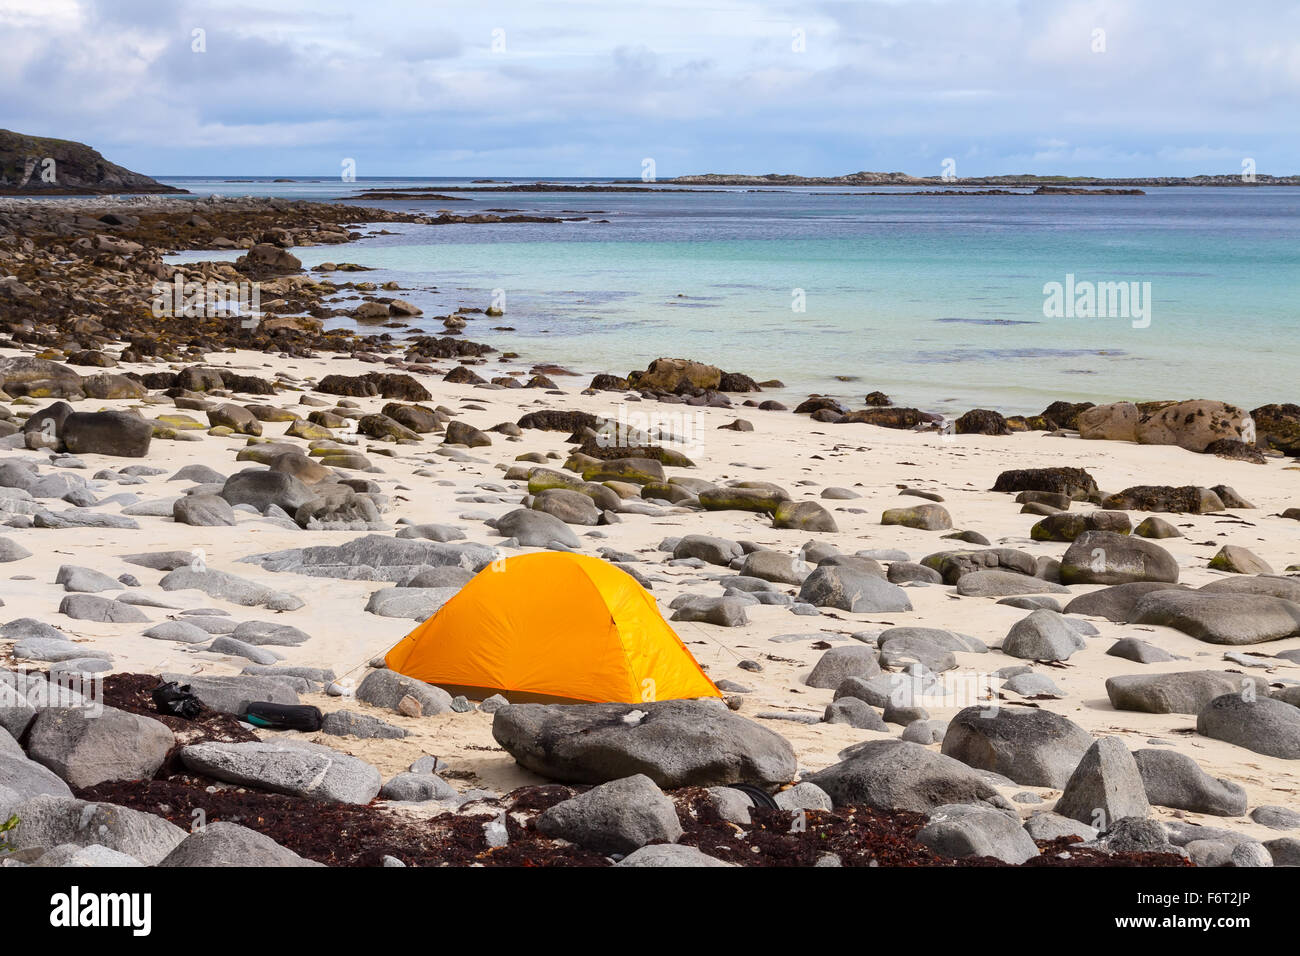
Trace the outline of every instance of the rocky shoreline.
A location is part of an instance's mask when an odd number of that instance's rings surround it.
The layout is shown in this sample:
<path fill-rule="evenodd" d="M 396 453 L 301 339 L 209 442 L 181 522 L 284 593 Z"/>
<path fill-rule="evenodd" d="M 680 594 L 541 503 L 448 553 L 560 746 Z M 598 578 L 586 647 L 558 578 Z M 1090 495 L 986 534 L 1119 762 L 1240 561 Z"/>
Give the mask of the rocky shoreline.
<path fill-rule="evenodd" d="M 1249 411 L 1218 401 L 1054 405 L 1029 418 L 975 408 L 951 422 L 872 392 L 858 408 L 813 395 L 793 409 L 761 396 L 770 383 L 701 362 L 664 357 L 622 377 L 533 364 L 464 336 L 484 312 L 468 306 L 442 318 L 445 335 L 412 334 L 401 288 L 364 288 L 364 262 L 302 272 L 294 247 L 348 242 L 385 223 L 489 222 L 274 200 L 0 203 L 0 658 L 0 865 L 373 865 L 1268 866 L 1300 863 L 1300 593 L 1293 457 L 1300 453 L 1300 406 L 1277 404 Z M 386 669 L 381 655 L 495 560 L 544 548 L 600 557 L 646 586 L 723 698 L 557 706 L 464 698 Z M 155 282 L 258 282 L 261 316 L 161 315 L 148 307 Z M 268 730 L 247 719 L 250 701 L 317 707 L 319 730 Z M 159 680 L 190 685 L 203 707 L 186 717 L 159 712 L 150 695 Z M 166 266 L 169 251 L 242 249 L 237 262 Z M 336 317 L 357 319 L 359 329 L 322 329 Z"/>

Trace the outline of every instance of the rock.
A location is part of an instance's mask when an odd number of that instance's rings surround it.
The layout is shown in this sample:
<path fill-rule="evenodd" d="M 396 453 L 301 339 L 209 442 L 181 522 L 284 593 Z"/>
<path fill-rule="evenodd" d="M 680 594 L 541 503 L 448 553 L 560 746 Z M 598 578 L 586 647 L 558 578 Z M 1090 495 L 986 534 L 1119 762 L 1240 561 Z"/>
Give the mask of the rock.
<path fill-rule="evenodd" d="M 575 549 L 580 548 L 581 544 L 579 540 L 563 521 L 553 515 L 527 509 L 516 509 L 496 520 L 496 531 L 505 537 L 516 539 L 521 547 L 532 547 L 545 548 L 555 544 Z"/>
<path fill-rule="evenodd" d="M 1197 716 L 1197 733 L 1238 745 L 1254 752 L 1285 759 L 1300 759 L 1300 707 L 1265 697 L 1250 700 L 1238 693 L 1229 693 L 1213 699 Z"/>
<path fill-rule="evenodd" d="M 1146 641 L 1134 638 L 1121 638 L 1106 651 L 1107 656 L 1114 656 L 1134 661 L 1140 663 L 1159 663 L 1171 661 L 1176 658 L 1162 649 Z"/>
<path fill-rule="evenodd" d="M 1300 581 L 1293 578 L 1274 575 L 1257 575 L 1226 578 L 1221 578 L 1204 585 L 1197 590 L 1206 593 L 1223 593 L 1268 595 L 1300 604 Z"/>
<path fill-rule="evenodd" d="M 1174 513 L 1204 514 L 1223 511 L 1225 506 L 1216 493 L 1206 488 L 1197 486 L 1134 486 L 1102 499 L 1102 506 L 1108 509 Z"/>
<path fill-rule="evenodd" d="M 747 625 L 748 621 L 745 609 L 747 603 L 736 597 L 713 597 L 689 596 L 690 600 L 679 605 L 669 620 L 706 623 L 724 627 L 734 627 Z"/>
<path fill-rule="evenodd" d="M 1059 512 L 1044 518 L 1031 527 L 1030 534 L 1034 540 L 1045 541 L 1073 541 L 1087 531 L 1102 531 L 1125 535 L 1130 533 L 1132 526 L 1129 516 L 1123 512 L 1101 511 L 1091 512 Z"/>
<path fill-rule="evenodd" d="M 813 784 L 805 781 L 797 784 L 792 787 L 779 791 L 774 798 L 778 808 L 792 812 L 810 810 L 829 811 L 833 809 L 833 803 L 828 795 Z"/>
<path fill-rule="evenodd" d="M 1049 593 L 1068 593 L 1068 589 L 1061 585 L 1039 578 L 1010 571 L 996 570 L 982 570 L 964 574 L 955 582 L 958 595 L 977 597 L 995 597 L 1029 595 Z"/>
<path fill-rule="evenodd" d="M 60 603 L 59 612 L 73 619 L 114 623 L 148 623 L 149 618 L 136 607 L 119 601 L 88 594 L 67 594 Z"/>
<path fill-rule="evenodd" d="M 819 566 L 804 581 L 799 592 L 798 601 L 820 607 L 830 607 L 857 613 L 873 613 L 907 611 L 912 610 L 912 605 L 904 589 L 872 574 L 844 566 Z"/>
<path fill-rule="evenodd" d="M 61 436 L 68 452 L 75 455 L 98 454 L 111 456 L 140 458 L 147 456 L 153 433 L 152 425 L 140 416 L 125 411 L 103 411 L 99 412 L 75 412 L 68 415 L 62 425 Z"/>
<path fill-rule="evenodd" d="M 706 535 L 688 534 L 678 540 L 672 550 L 673 559 L 695 558 L 713 564 L 729 566 L 732 561 L 744 556 L 744 551 L 738 543 L 725 539 Z"/>
<path fill-rule="evenodd" d="M 1289 837 L 1285 837 L 1263 842 L 1263 845 L 1270 854 L 1274 866 L 1296 867 L 1300 865 L 1300 839 Z"/>
<path fill-rule="evenodd" d="M 245 743 L 202 743 L 185 746 L 180 750 L 180 759 L 190 770 L 227 782 L 294 796 L 307 796 L 328 801 L 367 804 L 379 793 L 382 781 L 378 770 L 363 761 L 324 746 L 296 741 L 258 741 Z"/>
<path fill-rule="evenodd" d="M 1132 754 L 1118 737 L 1102 737 L 1092 744 L 1067 782 L 1053 812 L 1092 825 L 1105 825 L 1124 817 L 1147 817 L 1150 811 L 1142 778 Z"/>
<path fill-rule="evenodd" d="M 1077 426 L 1081 438 L 1088 440 L 1109 440 L 1137 442 L 1137 426 L 1142 414 L 1135 404 L 1128 402 L 1119 402 L 1096 406 L 1082 411 L 1077 418 Z"/>
<path fill-rule="evenodd" d="M 1134 620 L 1137 603 L 1151 592 L 1172 590 L 1173 586 L 1163 582 L 1139 581 L 1103 588 L 1074 598 L 1065 606 L 1064 613 L 1102 617 L 1115 622 L 1128 622 Z"/>
<path fill-rule="evenodd" d="M 225 499 L 214 494 L 197 494 L 178 498 L 173 505 L 172 513 L 175 521 L 182 524 L 204 527 L 213 526 L 232 526 L 236 524 L 234 511 Z"/>
<path fill-rule="evenodd" d="M 1265 805 L 1257 807 L 1251 812 L 1250 816 L 1253 821 L 1268 828 L 1281 830 L 1294 829 L 1300 829 L 1300 811 L 1280 806 Z"/>
<path fill-rule="evenodd" d="M 771 787 L 788 782 L 796 773 L 796 760 L 790 744 L 778 734 L 726 710 L 720 702 L 709 700 L 672 700 L 635 705 L 617 704 L 552 705 L 522 704 L 503 707 L 493 715 L 493 737 L 525 768 L 563 782 L 601 783 L 641 772 L 661 787 L 710 786 L 742 782 Z"/>
<path fill-rule="evenodd" d="M 930 814 L 930 820 L 916 835 L 916 840 L 943 856 L 955 858 L 972 857 L 992 857 L 1015 866 L 1039 855 L 1039 851 L 1034 841 L 1021 825 L 1009 815 L 992 807 L 969 804 L 949 804 L 934 808 Z"/>
<path fill-rule="evenodd" d="M 900 736 L 900 740 L 926 745 L 934 743 L 942 743 L 946 733 L 946 723 L 941 720 L 917 719 L 906 725 L 903 732 Z"/>
<path fill-rule="evenodd" d="M 21 560 L 31 556 L 33 553 L 29 551 L 21 545 L 9 538 L 5 537 L 0 537 L 0 563 L 6 563 Z"/>
<path fill-rule="evenodd" d="M 1086 841 L 1094 839 L 1098 833 L 1097 828 L 1052 812 L 1040 812 L 1031 817 L 1024 823 L 1024 828 L 1031 838 L 1037 841 L 1051 841 L 1067 836 L 1078 836 Z"/>
<path fill-rule="evenodd" d="M 797 556 L 782 552 L 760 549 L 746 555 L 739 569 L 741 575 L 754 577 L 767 581 L 792 585 L 801 585 L 812 571 L 806 562 Z"/>
<path fill-rule="evenodd" d="M 882 514 L 881 525 L 900 525 L 916 529 L 933 531 L 951 529 L 953 525 L 950 515 L 942 505 L 934 504 L 925 504 L 910 507 L 889 509 Z"/>
<path fill-rule="evenodd" d="M 236 626 L 229 633 L 237 640 L 250 645 L 261 646 L 296 646 L 310 640 L 310 635 L 293 626 L 263 621 L 243 621 Z"/>
<path fill-rule="evenodd" d="M 386 783 L 380 792 L 381 798 L 388 800 L 417 802 L 450 800 L 458 796 L 455 788 L 433 773 L 406 772 L 398 774 Z"/>
<path fill-rule="evenodd" d="M 292 516 L 300 507 L 313 499 L 316 494 L 304 483 L 292 475 L 274 470 L 246 469 L 225 479 L 219 496 L 231 505 L 247 504 L 252 506 L 260 513 L 265 513 L 273 504 Z"/>
<path fill-rule="evenodd" d="M 123 853 L 100 846 L 79 847 L 72 844 L 65 844 L 48 850 L 30 865 L 42 868 L 95 868 L 142 867 L 140 861 Z"/>
<path fill-rule="evenodd" d="M 943 580 L 941 575 L 936 571 L 921 564 L 905 561 L 894 561 L 888 567 L 887 580 L 893 583 L 901 585 L 907 583 L 941 584 Z"/>
<path fill-rule="evenodd" d="M 1066 694 L 1046 675 L 1035 673 L 1013 675 L 1002 686 L 1000 690 L 1026 697 L 1049 697 L 1062 698 Z"/>
<path fill-rule="evenodd" d="M 1168 521 L 1157 516 L 1153 515 L 1147 517 L 1134 529 L 1133 533 L 1141 537 L 1149 539 L 1161 539 L 1183 537 L 1182 532 Z"/>
<path fill-rule="evenodd" d="M 962 643 L 943 639 L 948 632 L 925 628 L 895 627 L 882 632 L 877 641 L 881 649 L 879 657 L 881 665 L 891 668 L 909 669 L 916 662 L 925 670 L 937 673 L 955 669 L 957 665 L 954 650 L 966 651 L 970 649 Z"/>
<path fill-rule="evenodd" d="M 646 371 L 630 373 L 627 378 L 630 386 L 638 390 L 669 393 L 691 393 L 699 389 L 717 389 L 721 386 L 723 373 L 717 367 L 685 359 L 659 358 L 651 362 Z"/>
<path fill-rule="evenodd" d="M 579 491 L 563 488 L 548 488 L 535 495 L 531 506 L 533 510 L 552 516 L 567 524 L 594 526 L 600 523 L 601 512 L 596 506 L 591 497 Z"/>
<path fill-rule="evenodd" d="M 72 368 L 61 363 L 25 355 L 20 355 L 0 359 L 0 390 L 14 397 L 81 399 L 83 395 L 81 376 Z"/>
<path fill-rule="evenodd" d="M 730 486 L 699 489 L 697 495 L 700 505 L 706 510 L 712 511 L 725 510 L 735 510 L 765 513 L 774 513 L 780 504 L 790 500 L 789 494 L 778 487 L 764 483 L 756 483 L 759 487 Z"/>
<path fill-rule="evenodd" d="M 156 864 L 161 867 L 304 867 L 322 865 L 302 857 L 259 832 L 234 823 L 219 821 L 209 823 L 189 834 L 165 857 Z"/>
<path fill-rule="evenodd" d="M 731 867 L 735 865 L 707 855 L 695 847 L 678 844 L 657 844 L 643 847 L 629 854 L 615 865 L 622 867 Z"/>
<path fill-rule="evenodd" d="M 1136 439 L 1140 444 L 1176 445 L 1194 452 L 1204 452 L 1211 443 L 1224 438 L 1242 440 L 1249 423 L 1253 424 L 1250 416 L 1244 409 L 1218 401 L 1193 400 L 1172 403 L 1160 408 L 1144 412 L 1136 426 Z"/>
<path fill-rule="evenodd" d="M 829 533 L 838 532 L 838 527 L 832 515 L 821 505 L 813 501 L 780 502 L 773 513 L 773 528 L 782 529 L 794 529 L 812 532 L 824 532 Z"/>
<path fill-rule="evenodd" d="M 879 713 L 863 700 L 846 696 L 833 701 L 827 707 L 823 716 L 823 722 L 845 724 L 857 729 L 886 732 L 890 729 Z"/>
<path fill-rule="evenodd" d="M 8 835 L 9 846 L 15 850 L 71 844 L 82 847 L 100 846 L 123 853 L 147 866 L 156 865 L 186 837 L 186 831 L 155 815 L 105 803 L 97 803 L 63 797 L 45 795 L 35 797 L 9 809 L 19 818 L 19 823 Z"/>
<path fill-rule="evenodd" d="M 1118 710 L 1157 713 L 1199 714 L 1216 698 L 1225 695 L 1253 692 L 1252 687 L 1262 696 L 1267 696 L 1267 690 L 1258 679 L 1242 675 L 1209 671 L 1192 671 L 1158 674 L 1120 675 L 1106 679 L 1106 690 L 1112 705 Z"/>
<path fill-rule="evenodd" d="M 282 600 L 289 597 L 235 575 L 209 568 L 186 566 L 170 571 L 160 581 L 161 588 L 166 591 L 196 589 L 202 591 L 212 597 L 245 606 L 264 605 L 268 607 L 279 604 L 281 609 L 290 610 L 302 605 L 297 599 Z"/>
<path fill-rule="evenodd" d="M 1268 564 L 1246 548 L 1234 545 L 1224 545 L 1210 560 L 1208 566 L 1212 569 L 1232 573 L 1252 575 L 1260 574 L 1269 575 L 1274 574 L 1273 570 Z"/>
<path fill-rule="evenodd" d="M 561 838 L 601 853 L 627 853 L 653 842 L 674 843 L 683 833 L 673 802 L 645 775 L 638 774 L 599 785 L 582 794 L 554 805 L 536 818 L 537 831 L 545 835 Z"/>
<path fill-rule="evenodd" d="M 842 761 L 805 778 L 828 793 L 836 805 L 861 804 L 878 809 L 900 809 L 928 813 L 938 807 L 953 803 L 976 803 L 995 796 L 996 792 L 979 773 L 952 758 L 929 750 L 918 744 L 893 740 L 879 740 L 856 745 L 844 753 Z"/>
<path fill-rule="evenodd" d="M 93 593 L 108 590 L 121 590 L 121 583 L 108 575 L 93 569 L 71 565 L 61 565 L 56 574 L 55 583 L 63 585 L 65 591 L 77 593 Z"/>
<path fill-rule="evenodd" d="M 474 571 L 481 570 L 496 558 L 493 548 L 476 544 L 446 544 L 434 541 L 395 538 L 372 534 L 335 546 L 317 546 L 256 555 L 242 560 L 257 564 L 269 571 L 288 572 L 324 577 L 335 577 L 353 580 L 402 581 L 429 567 L 456 566 Z M 513 514 L 537 515 L 522 508 Z"/>
<path fill-rule="evenodd" d="M 458 588 L 391 587 L 378 590 L 372 593 L 365 607 L 366 611 L 380 616 L 406 618 L 423 622 L 430 617 L 458 592 Z"/>
<path fill-rule="evenodd" d="M 1144 539 L 1103 531 L 1090 531 L 1082 534 L 1070 545 L 1061 561 L 1060 576 L 1063 584 L 1102 584 L 1113 585 L 1141 581 L 1177 583 L 1179 571 L 1176 559 L 1162 548 Z"/>
<path fill-rule="evenodd" d="M 18 754 L 0 752 L 0 811 L 7 821 L 12 808 L 6 801 L 20 801 L 43 795 L 58 797 L 72 797 L 72 791 L 62 778 L 38 762 L 27 758 L 15 744 Z M 3 710 L 3 689 L 0 687 L 0 711 Z"/>
<path fill-rule="evenodd" d="M 831 648 L 823 653 L 806 681 L 808 686 L 826 689 L 835 689 L 848 677 L 868 678 L 880 673 L 880 668 L 874 649 L 861 645 L 848 645 Z"/>
<path fill-rule="evenodd" d="M 160 767 L 175 741 L 172 733 L 162 722 L 102 705 L 96 713 L 87 708 L 46 708 L 39 711 L 31 727 L 28 751 L 31 758 L 51 769 L 71 785 L 78 788 L 90 787 L 106 781 L 150 779 Z"/>
<path fill-rule="evenodd" d="M 1014 624 L 1002 642 L 1003 653 L 1026 660 L 1063 661 L 1086 646 L 1082 637 L 1072 628 L 1064 617 L 1046 609 L 1041 609 L 1032 612 Z"/>
<path fill-rule="evenodd" d="M 1141 598 L 1135 606 L 1133 620 L 1140 624 L 1169 626 L 1209 643 L 1239 646 L 1269 641 L 1300 634 L 1300 604 L 1273 596 L 1184 590 L 1165 590 L 1151 593 Z"/>
<path fill-rule="evenodd" d="M 441 688 L 417 680 L 387 669 L 376 669 L 367 674 L 356 689 L 356 698 L 365 703 L 395 711 L 402 698 L 410 696 L 419 701 L 423 715 L 432 715 L 446 712 L 451 709 L 451 695 Z"/>
<path fill-rule="evenodd" d="M 229 636 L 222 635 L 214 638 L 207 650 L 212 653 L 240 657 L 261 665 L 272 665 L 280 660 L 280 656 L 273 652 L 264 650 Z"/>
<path fill-rule="evenodd" d="M 1247 794 L 1241 786 L 1230 781 L 1210 776 L 1189 756 L 1172 750 L 1154 748 L 1135 751 L 1133 755 L 1144 784 L 1148 801 L 1155 805 L 1221 816 L 1244 816 L 1247 806 Z"/>
<path fill-rule="evenodd" d="M 1173 824 L 1162 825 L 1159 821 L 1140 816 L 1132 816 L 1113 820 L 1096 839 L 1085 845 L 1108 853 L 1127 852 L 1162 853 L 1185 856 L 1178 847 L 1169 842 L 1168 830 Z"/>
<path fill-rule="evenodd" d="M 1062 467 L 1055 468 L 1021 469 L 1005 471 L 1000 473 L 992 490 L 998 492 L 1042 491 L 1065 495 L 1074 500 L 1088 500 L 1099 491 L 1094 479 L 1084 469 Z"/>
<path fill-rule="evenodd" d="M 213 710 L 239 717 L 245 716 L 250 702 L 266 702 L 280 704 L 299 704 L 298 695 L 291 684 L 281 679 L 248 675 L 225 676 L 201 675 L 164 674 L 164 680 L 173 680 L 182 685 L 188 684 L 203 703 Z"/>
<path fill-rule="evenodd" d="M 951 585 L 959 583 L 962 578 L 972 573 L 987 570 L 1010 571 L 1033 578 L 1037 573 L 1036 559 L 1028 553 L 1010 548 L 989 548 L 980 550 L 942 551 L 924 557 L 920 563 L 939 572 L 944 582 Z"/>
<path fill-rule="evenodd" d="M 959 711 L 947 727 L 941 752 L 973 768 L 996 772 L 1022 785 L 1060 788 L 1065 785 L 1092 743 L 1092 735 L 1069 719 L 1045 710 L 1030 710 L 992 706 L 972 706 Z"/>

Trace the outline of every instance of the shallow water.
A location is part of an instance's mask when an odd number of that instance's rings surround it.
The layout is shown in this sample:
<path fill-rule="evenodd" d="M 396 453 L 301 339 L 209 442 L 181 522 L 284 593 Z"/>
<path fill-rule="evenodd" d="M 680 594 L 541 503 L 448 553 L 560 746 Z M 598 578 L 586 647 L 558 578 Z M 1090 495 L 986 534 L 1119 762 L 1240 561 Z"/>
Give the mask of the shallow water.
<path fill-rule="evenodd" d="M 864 392 L 881 389 L 899 402 L 949 412 L 982 405 L 1010 412 L 1037 412 L 1050 401 L 1212 397 L 1247 405 L 1296 399 L 1292 385 L 1300 286 L 1300 190 L 1279 187 L 1150 189 L 1146 196 L 928 196 L 848 194 L 832 187 L 761 191 L 602 193 L 455 192 L 464 180 L 388 180 L 236 183 L 173 179 L 193 192 L 320 199 L 355 195 L 361 188 L 430 185 L 466 201 L 380 202 L 365 204 L 426 212 L 500 210 L 589 217 L 574 223 L 384 227 L 392 231 L 343 250 L 328 247 L 299 250 L 306 266 L 343 258 L 382 270 L 347 278 L 396 279 L 426 312 L 423 325 L 440 331 L 434 316 L 504 296 L 504 318 L 471 320 L 466 335 L 537 359 L 623 374 L 664 353 L 698 358 L 761 379 L 780 378 L 791 393 L 830 392 L 860 406 Z M 1088 318 L 1045 316 L 1045 284 L 1066 281 L 1149 283 L 1149 313 Z"/>

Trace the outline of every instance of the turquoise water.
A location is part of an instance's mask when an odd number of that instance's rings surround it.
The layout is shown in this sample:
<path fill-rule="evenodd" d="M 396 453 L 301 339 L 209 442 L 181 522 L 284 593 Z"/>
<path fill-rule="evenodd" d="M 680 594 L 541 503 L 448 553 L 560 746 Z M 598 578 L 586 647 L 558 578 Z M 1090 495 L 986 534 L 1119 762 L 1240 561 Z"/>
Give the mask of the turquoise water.
<path fill-rule="evenodd" d="M 399 281 L 426 312 L 426 324 L 461 305 L 488 306 L 495 290 L 504 290 L 506 316 L 470 321 L 468 337 L 580 370 L 625 373 L 662 354 L 696 358 L 787 385 L 786 396 L 827 391 L 860 406 L 865 392 L 881 388 L 899 402 L 947 412 L 983 405 L 1011 412 L 1037 412 L 1050 401 L 1209 397 L 1253 405 L 1297 399 L 1292 383 L 1300 318 L 1300 191 L 1281 188 L 1158 188 L 1141 197 L 846 195 L 834 189 L 649 193 L 457 193 L 464 181 L 244 184 L 172 180 L 197 192 L 267 192 L 302 198 L 337 198 L 379 185 L 433 185 L 464 202 L 375 203 L 389 208 L 517 211 L 605 220 L 557 224 L 402 226 L 347 248 L 299 249 L 305 264 L 344 259 L 380 268 L 365 279 Z M 1056 318 L 1044 316 L 1044 284 L 1067 280 L 1150 283 L 1149 323 L 1127 316 Z M 805 310 L 793 310 L 800 289 Z"/>

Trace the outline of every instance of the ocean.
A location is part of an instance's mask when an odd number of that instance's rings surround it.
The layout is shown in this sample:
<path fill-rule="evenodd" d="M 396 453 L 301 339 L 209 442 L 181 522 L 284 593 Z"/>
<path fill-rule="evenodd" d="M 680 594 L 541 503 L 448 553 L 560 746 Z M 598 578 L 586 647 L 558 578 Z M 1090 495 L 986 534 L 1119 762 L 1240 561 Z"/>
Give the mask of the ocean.
<path fill-rule="evenodd" d="M 379 271 L 344 278 L 398 282 L 426 313 L 416 324 L 440 333 L 439 317 L 458 308 L 504 302 L 504 317 L 472 319 L 464 332 L 471 339 L 581 371 L 624 374 L 662 355 L 690 357 L 787 386 L 775 396 L 793 399 L 812 392 L 836 395 L 859 408 L 867 391 L 883 390 L 897 403 L 952 414 L 977 406 L 1033 414 L 1052 401 L 1214 398 L 1247 406 L 1295 400 L 1294 351 L 1300 315 L 1300 188 L 1155 188 L 1140 196 L 916 196 L 906 188 L 867 190 L 826 187 L 618 192 L 463 192 L 467 179 L 333 179 L 297 177 L 290 183 L 233 177 L 159 177 L 201 195 L 268 195 L 305 199 L 342 199 L 365 189 L 428 186 L 464 200 L 353 202 L 433 214 L 438 209 L 587 217 L 582 222 L 424 226 L 387 224 L 388 233 L 347 246 L 297 249 L 306 267 L 330 260 L 359 262 Z M 233 257 L 186 253 L 171 260 Z"/>

